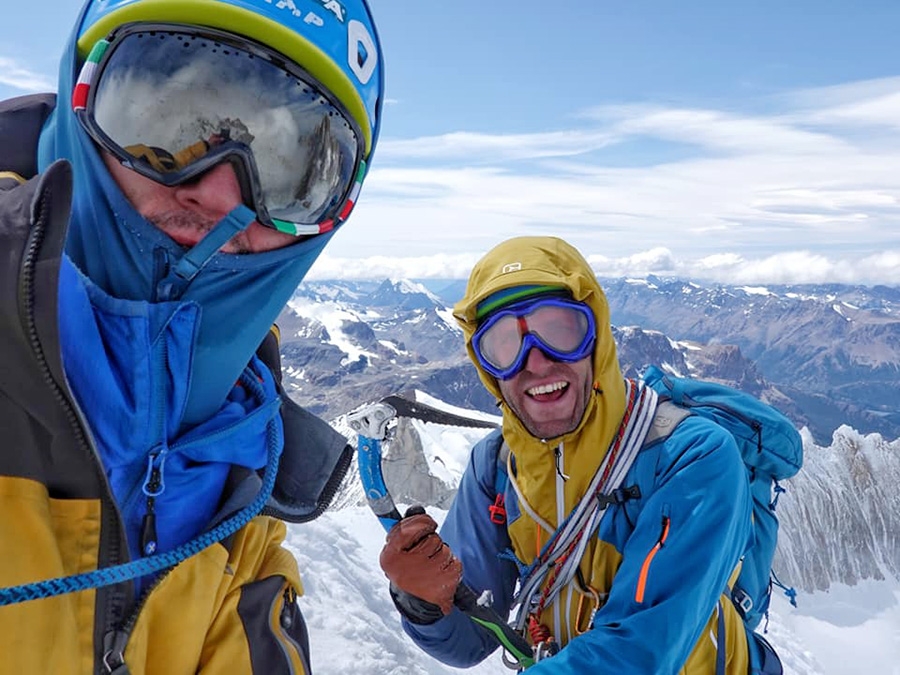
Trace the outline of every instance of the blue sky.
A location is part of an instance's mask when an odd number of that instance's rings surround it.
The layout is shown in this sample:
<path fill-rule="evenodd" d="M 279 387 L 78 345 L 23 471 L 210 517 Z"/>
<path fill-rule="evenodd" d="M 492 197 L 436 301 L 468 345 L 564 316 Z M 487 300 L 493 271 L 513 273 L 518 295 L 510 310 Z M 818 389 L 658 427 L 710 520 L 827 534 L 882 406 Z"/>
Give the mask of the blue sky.
<path fill-rule="evenodd" d="M 734 2 L 688 0 L 576 1 L 372 0 L 386 61 L 387 96 L 381 140 L 357 210 L 313 270 L 313 276 L 465 276 L 475 260 L 493 244 L 517 234 L 554 234 L 577 245 L 601 274 L 675 274 L 754 284 L 788 281 L 884 283 L 900 285 L 900 31 L 900 2 L 809 0 Z M 0 98 L 52 87 L 62 44 L 81 3 L 75 0 L 46 0 L 8 6 L 0 32 Z"/>

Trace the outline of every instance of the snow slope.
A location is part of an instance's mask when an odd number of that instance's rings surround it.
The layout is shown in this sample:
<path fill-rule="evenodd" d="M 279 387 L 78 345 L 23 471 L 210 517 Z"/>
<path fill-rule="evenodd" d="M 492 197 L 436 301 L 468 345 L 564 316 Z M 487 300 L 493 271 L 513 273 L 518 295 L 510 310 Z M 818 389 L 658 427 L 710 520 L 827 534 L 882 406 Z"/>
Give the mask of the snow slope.
<path fill-rule="evenodd" d="M 306 594 L 300 604 L 309 625 L 315 675 L 371 674 L 398 675 L 444 675 L 461 671 L 444 666 L 418 650 L 400 628 L 398 615 L 387 593 L 387 582 L 376 562 L 385 536 L 374 516 L 363 506 L 328 512 L 312 523 L 290 527 L 287 544 L 296 557 L 303 573 Z M 867 582 L 854 587 L 834 588 L 828 593 L 801 594 L 796 610 L 780 597 L 774 598 L 767 636 L 782 657 L 786 675 L 900 675 L 900 585 L 893 582 Z M 478 675 L 511 673 L 503 666 L 498 652 L 469 672 Z M 428 510 L 439 522 L 445 514 L 434 508 Z"/>

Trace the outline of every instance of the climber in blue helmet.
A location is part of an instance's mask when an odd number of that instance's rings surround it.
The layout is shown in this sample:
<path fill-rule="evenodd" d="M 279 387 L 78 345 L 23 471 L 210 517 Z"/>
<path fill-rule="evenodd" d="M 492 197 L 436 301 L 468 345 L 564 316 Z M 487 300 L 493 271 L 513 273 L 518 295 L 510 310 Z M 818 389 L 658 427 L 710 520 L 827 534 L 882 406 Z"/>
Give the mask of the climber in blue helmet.
<path fill-rule="evenodd" d="M 281 546 L 288 522 L 307 521 L 325 510 L 350 461 L 344 438 L 287 399 L 280 385 L 276 317 L 326 244 L 348 218 L 370 165 L 380 126 L 384 73 L 379 39 L 366 0 L 291 3 L 266 0 L 87 0 L 62 58 L 57 94 L 28 95 L 0 103 L 0 274 L 0 418 L 4 436 L 0 454 L 0 624 L 0 651 L 10 672 L 309 673 L 306 630 L 296 601 L 302 589 L 295 559 Z"/>

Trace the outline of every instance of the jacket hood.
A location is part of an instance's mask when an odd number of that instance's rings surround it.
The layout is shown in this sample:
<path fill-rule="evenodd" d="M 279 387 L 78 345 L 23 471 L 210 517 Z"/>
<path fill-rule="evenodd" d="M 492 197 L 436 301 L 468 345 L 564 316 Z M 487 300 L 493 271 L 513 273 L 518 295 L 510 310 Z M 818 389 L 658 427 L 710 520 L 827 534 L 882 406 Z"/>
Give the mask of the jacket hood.
<path fill-rule="evenodd" d="M 76 23 L 60 63 L 57 106 L 43 127 L 38 150 L 38 168 L 42 171 L 57 159 L 67 159 L 73 166 L 74 189 L 71 218 L 65 250 L 76 266 L 100 288 L 117 299 L 157 303 L 164 275 L 188 252 L 135 211 L 110 175 L 97 148 L 75 116 L 70 102 L 81 63 L 77 46 L 83 17 Z M 334 230 L 274 251 L 245 255 L 215 253 L 179 296 L 169 300 L 198 303 L 201 313 L 190 375 L 190 391 L 184 418 L 187 427 L 204 421 L 220 407 L 263 338 L 334 232 Z"/>
<path fill-rule="evenodd" d="M 546 481 L 553 481 L 553 471 L 547 471 L 547 445 L 529 433 L 504 402 L 497 381 L 479 366 L 471 344 L 473 334 L 477 328 L 476 313 L 479 303 L 498 291 L 518 286 L 559 286 L 567 288 L 574 300 L 586 303 L 593 312 L 597 328 L 597 336 L 593 356 L 593 391 L 579 426 L 572 432 L 552 441 L 553 446 L 563 442 L 566 452 L 566 472 L 573 478 L 565 485 L 567 508 L 572 508 L 599 464 L 620 424 L 625 408 L 625 389 L 611 328 L 609 309 L 605 295 L 588 263 L 574 247 L 557 237 L 515 237 L 500 244 L 487 253 L 475 266 L 470 276 L 464 297 L 455 305 L 453 314 L 463 330 L 468 353 L 487 389 L 500 400 L 503 413 L 503 435 L 516 458 L 520 486 L 525 495 L 551 490 Z M 533 504 L 551 523 L 556 520 L 551 504 L 544 508 Z"/>
<path fill-rule="evenodd" d="M 480 368 L 471 345 L 472 337 L 477 328 L 476 313 L 479 304 L 494 293 L 517 286 L 550 286 L 565 287 L 576 301 L 584 302 L 592 309 L 597 327 L 597 337 L 593 361 L 595 382 L 604 390 L 617 388 L 613 383 L 622 379 L 611 329 L 608 302 L 590 266 L 576 249 L 557 237 L 514 237 L 500 244 L 486 254 L 476 265 L 471 273 L 464 297 L 455 305 L 453 313 L 464 333 L 467 350 L 484 384 L 498 399 L 502 398 L 497 381 Z"/>

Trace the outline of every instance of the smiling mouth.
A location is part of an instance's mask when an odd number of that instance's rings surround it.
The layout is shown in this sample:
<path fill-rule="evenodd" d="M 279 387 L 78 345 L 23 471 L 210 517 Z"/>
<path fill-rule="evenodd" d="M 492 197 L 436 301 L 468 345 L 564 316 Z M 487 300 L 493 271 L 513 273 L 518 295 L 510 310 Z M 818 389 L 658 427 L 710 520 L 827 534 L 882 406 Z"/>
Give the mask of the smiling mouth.
<path fill-rule="evenodd" d="M 539 385 L 526 390 L 527 395 L 539 401 L 544 400 L 554 400 L 562 396 L 565 391 L 569 386 L 568 382 L 562 381 L 552 383 Z"/>

